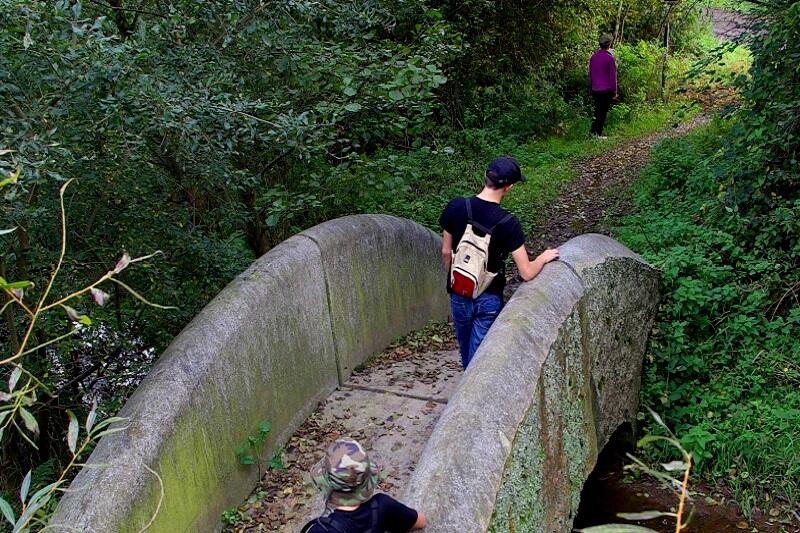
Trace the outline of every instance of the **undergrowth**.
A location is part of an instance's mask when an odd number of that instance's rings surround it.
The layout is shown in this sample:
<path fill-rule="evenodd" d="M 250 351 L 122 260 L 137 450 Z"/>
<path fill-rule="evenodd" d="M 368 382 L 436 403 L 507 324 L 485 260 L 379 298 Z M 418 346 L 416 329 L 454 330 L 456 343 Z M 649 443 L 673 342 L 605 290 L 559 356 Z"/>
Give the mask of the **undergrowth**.
<path fill-rule="evenodd" d="M 377 154 L 373 161 L 366 162 L 355 172 L 341 178 L 336 187 L 339 192 L 347 191 L 351 209 L 355 212 L 381 212 L 409 218 L 438 231 L 438 218 L 448 201 L 455 196 L 476 194 L 483 185 L 483 170 L 490 159 L 501 154 L 513 155 L 519 161 L 529 181 L 513 188 L 503 205 L 519 218 L 528 233 L 535 224 L 544 206 L 556 196 L 561 187 L 576 176 L 575 161 L 601 153 L 625 141 L 686 120 L 697 112 L 696 107 L 677 101 L 669 105 L 656 106 L 619 104 L 612 109 L 607 127 L 608 141 L 598 142 L 587 135 L 590 120 L 577 109 L 573 120 L 565 122 L 563 134 L 520 142 L 511 134 L 490 128 L 465 130 L 456 134 L 439 148 Z M 370 181 L 374 188 L 359 197 L 359 184 Z M 352 179 L 352 189 L 346 186 Z"/>
<path fill-rule="evenodd" d="M 636 186 L 637 213 L 623 220 L 617 236 L 662 271 L 663 298 L 646 361 L 642 403 L 660 411 L 696 461 L 697 473 L 707 480 L 720 482 L 731 489 L 745 512 L 776 500 L 793 507 L 800 496 L 800 277 L 797 267 L 800 260 L 800 200 L 770 212 L 768 221 L 748 215 L 725 201 L 724 177 L 742 161 L 726 159 L 720 145 L 731 125 L 720 121 L 685 138 L 665 141 L 654 150 L 652 161 Z M 778 245 L 774 233 L 786 236 Z"/>

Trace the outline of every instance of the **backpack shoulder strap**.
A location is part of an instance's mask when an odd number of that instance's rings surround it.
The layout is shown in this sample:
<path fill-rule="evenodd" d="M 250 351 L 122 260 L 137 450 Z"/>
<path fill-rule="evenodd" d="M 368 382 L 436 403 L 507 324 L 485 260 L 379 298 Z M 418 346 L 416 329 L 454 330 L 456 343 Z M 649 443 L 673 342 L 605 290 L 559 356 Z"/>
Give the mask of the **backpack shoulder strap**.
<path fill-rule="evenodd" d="M 377 530 L 378 526 L 378 504 L 377 500 L 374 496 L 370 501 L 371 517 L 371 521 L 370 528 L 367 533 L 382 533 Z"/>
<path fill-rule="evenodd" d="M 467 224 L 472 226 L 478 229 L 485 234 L 491 234 L 492 229 L 488 228 L 476 221 L 473 217 L 471 205 L 471 197 L 467 197 L 465 200 L 467 212 Z"/>
<path fill-rule="evenodd" d="M 326 517 L 320 517 L 316 519 L 314 523 L 318 525 L 323 528 L 326 532 L 332 530 L 336 533 L 349 533 L 342 525 L 337 523 L 335 516 L 332 514 Z"/>
<path fill-rule="evenodd" d="M 504 217 L 492 227 L 492 232 L 497 227 L 504 224 L 513 218 L 512 214 L 509 213 Z"/>

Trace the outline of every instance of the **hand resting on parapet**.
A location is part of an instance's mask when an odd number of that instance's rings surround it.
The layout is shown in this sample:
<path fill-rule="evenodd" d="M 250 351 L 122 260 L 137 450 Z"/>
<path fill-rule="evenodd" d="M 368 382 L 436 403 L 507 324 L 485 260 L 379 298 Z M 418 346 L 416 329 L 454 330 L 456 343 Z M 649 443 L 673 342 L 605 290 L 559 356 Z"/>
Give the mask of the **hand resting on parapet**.
<path fill-rule="evenodd" d="M 548 249 L 543 252 L 532 261 L 529 259 L 526 247 L 523 245 L 511 253 L 520 275 L 524 281 L 529 281 L 536 277 L 541 271 L 545 264 L 555 260 L 559 259 L 560 254 L 558 249 Z"/>

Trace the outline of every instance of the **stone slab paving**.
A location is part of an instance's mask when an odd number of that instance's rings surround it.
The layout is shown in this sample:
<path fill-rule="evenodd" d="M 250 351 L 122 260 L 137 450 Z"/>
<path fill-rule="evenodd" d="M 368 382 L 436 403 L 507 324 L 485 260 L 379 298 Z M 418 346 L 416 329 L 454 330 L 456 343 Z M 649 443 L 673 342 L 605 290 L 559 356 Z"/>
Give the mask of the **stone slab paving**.
<path fill-rule="evenodd" d="M 460 360 L 457 352 L 434 352 L 421 355 L 409 360 L 395 362 L 390 365 L 352 376 L 346 386 L 354 389 L 375 390 L 440 402 L 446 403 L 461 373 Z"/>
<path fill-rule="evenodd" d="M 310 465 L 321 458 L 326 447 L 336 438 L 348 437 L 360 440 L 387 477 L 378 485 L 381 491 L 398 497 L 414 469 L 420 454 L 461 375 L 460 359 L 457 351 L 430 351 L 409 356 L 397 361 L 380 359 L 352 377 L 347 383 L 332 393 L 290 440 L 283 455 L 284 470 L 270 470 L 244 508 L 249 517 L 245 524 L 228 528 L 227 531 L 245 532 L 266 531 L 297 532 L 306 522 L 324 511 L 323 497 L 312 485 L 306 473 Z"/>

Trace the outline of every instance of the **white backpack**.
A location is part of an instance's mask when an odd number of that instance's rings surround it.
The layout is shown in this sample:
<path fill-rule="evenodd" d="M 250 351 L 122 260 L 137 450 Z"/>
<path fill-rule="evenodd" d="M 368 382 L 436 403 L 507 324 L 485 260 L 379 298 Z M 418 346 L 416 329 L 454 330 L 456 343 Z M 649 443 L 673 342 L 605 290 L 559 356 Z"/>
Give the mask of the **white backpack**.
<path fill-rule="evenodd" d="M 512 215 L 508 214 L 489 230 L 473 220 L 470 199 L 466 198 L 467 226 L 455 250 L 451 264 L 450 274 L 451 290 L 455 293 L 467 298 L 475 299 L 486 290 L 497 274 L 488 271 L 489 248 L 492 231 L 498 226 L 510 219 Z M 474 231 L 473 227 L 479 229 L 484 235 L 479 237 Z"/>

